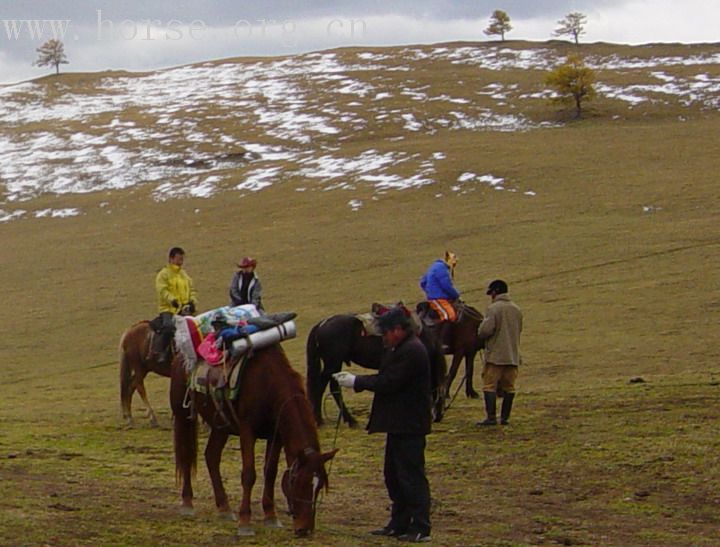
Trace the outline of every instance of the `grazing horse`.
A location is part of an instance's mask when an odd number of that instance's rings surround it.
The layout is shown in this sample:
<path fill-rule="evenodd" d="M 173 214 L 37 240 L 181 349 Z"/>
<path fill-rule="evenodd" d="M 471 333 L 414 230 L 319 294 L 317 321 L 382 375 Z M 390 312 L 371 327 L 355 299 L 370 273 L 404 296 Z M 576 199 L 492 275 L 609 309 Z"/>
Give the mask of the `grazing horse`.
<path fill-rule="evenodd" d="M 133 325 L 125 331 L 121 338 L 119 347 L 120 355 L 120 394 L 123 417 L 128 425 L 132 425 L 131 403 L 134 392 L 138 392 L 146 406 L 151 425 L 156 428 L 158 424 L 156 416 L 149 402 L 144 384 L 144 379 L 149 372 L 154 372 L 162 376 L 169 377 L 171 367 L 169 362 L 160 363 L 153 357 L 149 356 L 153 333 L 148 321 L 142 321 Z"/>
<path fill-rule="evenodd" d="M 320 491 L 329 484 L 325 463 L 334 457 L 337 450 L 320 453 L 318 433 L 300 375 L 293 370 L 282 348 L 276 344 L 254 353 L 241 367 L 238 396 L 233 400 L 206 395 L 188 388 L 188 374 L 180 355 L 173 360 L 170 393 L 173 420 L 176 473 L 182 485 L 182 512 L 193 514 L 193 494 L 191 478 L 197 462 L 197 414 L 201 415 L 211 429 L 205 450 L 205 458 L 213 488 L 216 506 L 222 516 L 232 516 L 220 472 L 222 451 L 231 433 L 240 437 L 242 457 L 242 499 L 238 514 L 238 535 L 252 535 L 250 501 L 252 488 L 256 480 L 255 463 L 255 443 L 258 438 L 267 439 L 265 458 L 262 504 L 266 526 L 280 527 L 275 508 L 274 489 L 280 454 L 284 448 L 287 468 L 282 479 L 282 488 L 292 515 L 295 534 L 299 537 L 307 536 L 314 530 L 316 501 Z"/>
<path fill-rule="evenodd" d="M 447 353 L 453 355 L 451 365 L 446 379 L 445 390 L 449 400 L 451 399 L 450 394 L 452 384 L 456 376 L 461 361 L 465 358 L 465 389 L 467 397 L 475 399 L 480 397 L 473 385 L 474 361 L 477 352 L 484 347 L 483 341 L 478 338 L 478 329 L 483 317 L 481 313 L 472 306 L 462 304 L 460 308 L 459 317 L 457 321 L 451 324 L 448 335 L 449 349 Z"/>
<path fill-rule="evenodd" d="M 362 321 L 353 315 L 336 315 L 325 319 L 313 327 L 309 333 L 306 346 L 307 368 L 307 393 L 313 408 L 315 419 L 318 425 L 323 424 L 322 411 L 323 394 L 329 383 L 330 389 L 344 421 L 351 427 L 357 427 L 357 422 L 346 406 L 340 389 L 332 374 L 340 371 L 343 363 L 349 364 L 353 362 L 366 368 L 378 370 L 380 365 L 383 351 L 382 336 L 366 334 Z M 444 388 L 446 364 L 442 349 L 435 336 L 423 329 L 419 337 L 428 351 L 431 365 L 431 379 L 434 421 L 438 422 L 442 419 L 445 402 L 445 392 Z"/>

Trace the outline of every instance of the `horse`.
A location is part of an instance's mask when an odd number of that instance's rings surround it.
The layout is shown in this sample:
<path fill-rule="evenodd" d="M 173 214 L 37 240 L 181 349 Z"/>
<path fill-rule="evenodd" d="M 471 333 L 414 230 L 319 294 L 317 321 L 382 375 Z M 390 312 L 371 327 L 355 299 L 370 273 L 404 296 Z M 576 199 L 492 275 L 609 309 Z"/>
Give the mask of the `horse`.
<path fill-rule="evenodd" d="M 357 427 L 357 421 L 345 405 L 341 391 L 332 374 L 340 371 L 343 363 L 349 364 L 353 362 L 363 367 L 375 370 L 379 369 L 383 351 L 382 336 L 366 335 L 362 321 L 354 315 L 342 314 L 329 317 L 316 324 L 309 333 L 306 345 L 307 375 L 307 390 L 317 425 L 323 425 L 322 408 L 323 395 L 329 383 L 331 392 L 340 411 L 343 421 L 351 427 Z M 440 422 L 444 413 L 445 395 L 444 385 L 446 370 L 445 358 L 439 341 L 424 328 L 418 336 L 428 350 L 431 366 L 431 378 L 434 421 Z"/>
<path fill-rule="evenodd" d="M 141 321 L 128 328 L 122 335 L 119 346 L 120 380 L 120 395 L 123 417 L 129 426 L 133 424 L 131 408 L 132 395 L 137 391 L 146 405 L 148 417 L 152 426 L 157 428 L 158 424 L 156 415 L 148 399 L 144 384 L 144 379 L 150 371 L 165 377 L 170 377 L 171 371 L 170 361 L 159 363 L 156 358 L 150 355 L 150 350 L 153 336 L 153 332 L 148 321 Z"/>
<path fill-rule="evenodd" d="M 296 536 L 305 538 L 314 530 L 316 504 L 318 493 L 329 485 L 325 464 L 335 456 L 337 449 L 324 453 L 320 452 L 318 432 L 300 375 L 293 370 L 281 346 L 277 344 L 253 353 L 242 365 L 239 392 L 235 400 L 219 400 L 211 394 L 206 395 L 188 388 L 188 375 L 181 355 L 172 362 L 170 396 L 173 415 L 174 445 L 176 476 L 181 483 L 182 513 L 193 514 L 193 493 L 191 481 L 197 462 L 197 415 L 201 416 L 211 429 L 205 450 L 205 459 L 212 484 L 216 506 L 221 516 L 232 516 L 220 472 L 222 451 L 230 435 L 239 435 L 242 455 L 242 499 L 238 513 L 238 536 L 255 535 L 250 526 L 251 517 L 250 498 L 255 479 L 255 443 L 258 438 L 267 439 L 265 458 L 262 504 L 266 526 L 281 527 L 275 508 L 274 489 L 281 449 L 285 452 L 287 468 L 282 478 L 282 490 L 286 497 Z"/>
<path fill-rule="evenodd" d="M 468 398 L 476 399 L 480 396 L 473 386 L 474 366 L 474 360 L 477 352 L 484 347 L 484 342 L 478 338 L 478 328 L 484 316 L 475 308 L 466 304 L 461 304 L 458 320 L 450 325 L 447 338 L 449 347 L 447 354 L 452 355 L 451 366 L 446 378 L 445 387 L 446 396 L 450 399 L 451 386 L 456 376 L 461 361 L 465 358 L 465 391 Z"/>

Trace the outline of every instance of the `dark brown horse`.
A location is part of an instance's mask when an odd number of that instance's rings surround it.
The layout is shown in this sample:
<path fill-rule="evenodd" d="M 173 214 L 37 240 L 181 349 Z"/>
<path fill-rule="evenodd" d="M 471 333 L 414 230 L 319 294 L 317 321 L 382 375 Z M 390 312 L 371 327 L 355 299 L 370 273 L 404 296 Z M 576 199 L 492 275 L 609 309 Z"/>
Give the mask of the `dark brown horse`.
<path fill-rule="evenodd" d="M 153 333 L 148 321 L 142 321 L 133 325 L 125 331 L 121 338 L 119 347 L 120 357 L 120 395 L 123 418 L 127 421 L 128 425 L 132 425 L 131 401 L 135 390 L 139 393 L 147 408 L 148 417 L 152 426 L 156 428 L 158 424 L 156 416 L 149 402 L 143 381 L 150 371 L 166 377 L 170 377 L 170 362 L 160 363 L 153 357 L 149 356 Z"/>
<path fill-rule="evenodd" d="M 448 336 L 449 348 L 448 354 L 453 355 L 445 386 L 448 403 L 452 397 L 451 392 L 452 384 L 457 374 L 461 361 L 465 358 L 465 388 L 466 396 L 470 398 L 480 398 L 473 385 L 474 367 L 474 360 L 478 351 L 484 347 L 484 343 L 478 338 L 478 329 L 483 317 L 481 313 L 473 307 L 465 304 L 461 304 L 458 321 L 450 325 Z"/>
<path fill-rule="evenodd" d="M 215 398 L 188 389 L 187 373 L 180 355 L 173 360 L 170 395 L 173 413 L 176 472 L 182 486 L 182 504 L 184 512 L 193 513 L 193 495 L 191 479 L 197 461 L 197 414 L 201 415 L 210 428 L 205 457 L 213 488 L 216 505 L 221 515 L 232 515 L 220 473 L 222 451 L 230 435 L 239 435 L 242 454 L 242 469 L 241 478 L 243 494 L 238 514 L 238 535 L 252 535 L 250 501 L 252 488 L 256 480 L 255 463 L 255 443 L 258 438 L 267 440 L 265 459 L 262 504 L 266 525 L 279 527 L 274 498 L 274 486 L 277 475 L 280 452 L 284 449 L 287 467 L 282 480 L 282 486 L 293 520 L 294 531 L 297 536 L 307 536 L 314 530 L 316 501 L 320 491 L 329 485 L 325 465 L 338 450 L 320 453 L 317 427 L 313 419 L 311 408 L 304 391 L 301 376 L 293 370 L 282 348 L 277 344 L 257 352 L 243 364 L 238 397 L 233 401 Z"/>
<path fill-rule="evenodd" d="M 307 393 L 313 408 L 315 419 L 318 424 L 323 424 L 322 409 L 323 396 L 328 384 L 344 421 L 351 427 L 357 427 L 357 422 L 346 406 L 340 389 L 332 374 L 340 371 L 344 362 L 348 365 L 352 362 L 370 369 L 379 369 L 383 351 L 382 337 L 377 335 L 367 335 L 361 320 L 353 315 L 334 315 L 315 325 L 309 333 L 306 346 L 307 368 Z M 446 364 L 441 345 L 433 334 L 423 329 L 419 337 L 428 351 L 431 364 L 431 378 L 434 420 L 439 422 L 442 418 L 445 405 L 445 382 Z"/>

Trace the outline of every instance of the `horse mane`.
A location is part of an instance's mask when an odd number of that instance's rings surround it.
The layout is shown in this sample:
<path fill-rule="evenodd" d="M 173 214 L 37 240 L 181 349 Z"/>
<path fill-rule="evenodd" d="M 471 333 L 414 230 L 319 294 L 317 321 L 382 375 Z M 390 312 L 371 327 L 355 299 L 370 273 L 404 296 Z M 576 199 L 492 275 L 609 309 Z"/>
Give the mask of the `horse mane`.
<path fill-rule="evenodd" d="M 119 344 L 119 349 L 121 350 L 123 349 L 123 345 L 126 339 L 136 328 L 140 326 L 149 324 L 150 320 L 142 320 L 133 324 L 124 331 L 121 337 Z"/>
<path fill-rule="evenodd" d="M 285 398 L 275 410 L 279 413 L 276 417 L 278 431 L 285 428 L 293 428 L 299 433 L 303 430 L 305 439 L 310 445 L 298 448 L 302 450 L 309 447 L 319 451 L 319 439 L 312 411 L 301 374 L 293 368 L 281 346 L 277 345 L 275 350 L 268 348 L 258 353 L 258 357 L 265 355 L 271 357 L 273 350 L 278 355 L 278 359 L 270 359 L 270 363 L 264 363 L 260 366 L 273 366 L 279 369 L 277 374 L 272 375 L 279 379 L 281 371 L 286 375 L 282 379 L 282 393 L 279 393 L 280 398 Z M 284 445 L 293 436 L 281 433 Z M 294 408 L 296 412 L 287 412 L 289 405 Z M 293 418 L 293 423 L 288 422 L 288 418 Z"/>

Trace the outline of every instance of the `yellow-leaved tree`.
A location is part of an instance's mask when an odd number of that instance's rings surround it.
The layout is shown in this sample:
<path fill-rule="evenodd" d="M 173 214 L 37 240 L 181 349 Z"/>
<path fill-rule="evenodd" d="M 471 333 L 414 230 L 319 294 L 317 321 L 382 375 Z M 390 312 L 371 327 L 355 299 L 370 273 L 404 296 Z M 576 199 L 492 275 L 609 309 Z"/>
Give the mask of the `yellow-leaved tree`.
<path fill-rule="evenodd" d="M 576 113 L 575 118 L 581 117 L 583 103 L 592 100 L 596 95 L 594 84 L 596 79 L 595 72 L 584 64 L 583 59 L 578 55 L 570 55 L 564 63 L 547 74 L 544 80 L 545 85 L 553 89 L 557 95 L 550 100 L 565 105 L 574 105 Z"/>

